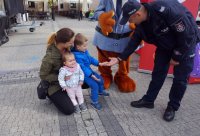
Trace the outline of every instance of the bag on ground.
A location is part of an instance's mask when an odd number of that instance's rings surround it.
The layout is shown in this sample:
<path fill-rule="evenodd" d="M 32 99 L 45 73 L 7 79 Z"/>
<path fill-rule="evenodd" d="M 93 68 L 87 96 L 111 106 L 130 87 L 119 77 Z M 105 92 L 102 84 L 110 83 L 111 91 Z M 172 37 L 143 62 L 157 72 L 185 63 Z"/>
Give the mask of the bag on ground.
<path fill-rule="evenodd" d="M 38 98 L 41 99 L 46 99 L 47 94 L 50 82 L 49 84 L 49 82 L 45 80 L 41 80 L 38 86 L 37 85 L 37 90 Z"/>

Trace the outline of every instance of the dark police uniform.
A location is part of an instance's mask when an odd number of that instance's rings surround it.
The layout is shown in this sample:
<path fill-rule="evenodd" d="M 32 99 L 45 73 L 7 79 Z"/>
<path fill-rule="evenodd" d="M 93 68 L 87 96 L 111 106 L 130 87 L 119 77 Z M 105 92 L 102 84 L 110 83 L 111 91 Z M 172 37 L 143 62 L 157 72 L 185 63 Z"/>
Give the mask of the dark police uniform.
<path fill-rule="evenodd" d="M 119 57 L 124 60 L 132 53 L 136 50 L 142 39 L 143 40 L 148 43 L 153 44 L 157 47 L 155 55 L 154 68 L 152 74 L 152 79 L 148 89 L 146 95 L 143 96 L 143 99 L 150 102 L 154 102 L 162 86 L 167 75 L 171 59 L 179 62 L 180 64 L 174 67 L 174 77 L 172 86 L 170 92 L 169 97 L 170 101 L 169 101 L 168 105 L 173 107 L 175 111 L 178 110 L 182 98 L 185 92 L 187 85 L 188 78 L 193 68 L 193 62 L 196 44 L 200 41 L 200 36 L 198 28 L 191 13 L 184 7 L 176 1 L 172 0 L 173 1 L 157 1 L 150 3 L 142 4 L 147 9 L 148 13 L 148 19 L 137 26 L 132 38 L 129 43 L 129 46 L 125 50 Z"/>

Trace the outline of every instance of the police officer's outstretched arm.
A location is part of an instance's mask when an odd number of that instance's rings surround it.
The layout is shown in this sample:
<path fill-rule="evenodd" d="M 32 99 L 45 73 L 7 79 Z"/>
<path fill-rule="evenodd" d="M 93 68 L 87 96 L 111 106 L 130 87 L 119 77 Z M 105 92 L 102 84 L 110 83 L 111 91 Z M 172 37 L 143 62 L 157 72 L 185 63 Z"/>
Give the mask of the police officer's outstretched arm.
<path fill-rule="evenodd" d="M 159 11 L 161 15 L 169 26 L 170 28 L 170 29 L 174 35 L 176 40 L 176 45 L 174 48 L 173 52 L 172 59 L 178 62 L 182 62 L 181 61 L 184 57 L 188 57 L 194 54 L 193 49 L 193 47 L 195 47 L 197 39 L 197 29 L 196 24 L 192 15 L 188 10 L 179 3 L 176 1 L 172 1 L 170 0 L 167 4 L 166 6 L 164 2 L 163 6 L 162 3 L 156 7 Z"/>
<path fill-rule="evenodd" d="M 140 44 L 142 40 L 140 33 L 140 32 L 139 28 L 136 28 L 133 35 L 132 36 L 129 42 L 127 47 L 125 49 L 119 56 L 118 58 L 110 58 L 110 62 L 107 63 L 107 66 L 111 66 L 116 64 L 120 62 L 119 61 L 123 60 L 127 60 L 130 55 L 137 49 Z"/>
<path fill-rule="evenodd" d="M 137 27 L 136 28 L 133 35 L 132 36 L 129 42 L 127 47 L 125 49 L 120 55 L 119 58 L 123 60 L 127 60 L 130 55 L 134 52 L 135 52 L 135 51 L 138 47 L 140 44 L 142 40 L 141 33 L 140 34 L 140 29 L 141 28 Z"/>

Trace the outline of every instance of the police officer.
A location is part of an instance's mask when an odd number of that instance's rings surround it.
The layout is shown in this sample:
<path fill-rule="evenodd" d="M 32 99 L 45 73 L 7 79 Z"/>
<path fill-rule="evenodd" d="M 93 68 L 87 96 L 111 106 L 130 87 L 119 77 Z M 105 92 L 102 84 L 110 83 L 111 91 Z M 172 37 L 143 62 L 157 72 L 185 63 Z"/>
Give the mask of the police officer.
<path fill-rule="evenodd" d="M 120 23 L 123 24 L 127 23 L 128 21 L 136 24 L 136 29 L 130 41 L 128 46 L 121 55 L 117 58 L 110 58 L 109 66 L 119 63 L 119 61 L 125 60 L 135 51 L 142 40 L 148 43 L 153 44 L 157 47 L 155 54 L 154 67 L 152 74 L 152 79 L 149 85 L 148 89 L 146 93 L 140 100 L 131 102 L 132 107 L 140 108 L 144 107 L 149 108 L 154 108 L 154 102 L 162 86 L 167 75 L 170 64 L 174 65 L 174 69 L 173 76 L 174 74 L 173 83 L 169 95 L 169 100 L 168 105 L 162 118 L 167 121 L 171 121 L 174 119 L 175 113 L 180 107 L 180 103 L 183 97 L 186 90 L 189 75 L 193 67 L 194 53 L 197 42 L 200 42 L 200 36 L 199 31 L 191 13 L 183 6 L 175 0 L 171 0 L 165 1 L 159 0 L 149 3 L 145 3 L 141 4 L 136 1 L 130 0 L 122 7 L 123 12 L 123 16 Z"/>

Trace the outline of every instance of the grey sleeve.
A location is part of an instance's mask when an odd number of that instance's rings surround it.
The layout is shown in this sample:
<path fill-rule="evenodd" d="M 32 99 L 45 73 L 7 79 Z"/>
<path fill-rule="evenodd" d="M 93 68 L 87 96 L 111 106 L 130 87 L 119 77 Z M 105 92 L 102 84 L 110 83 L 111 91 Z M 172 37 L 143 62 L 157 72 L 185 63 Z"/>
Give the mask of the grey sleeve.
<path fill-rule="evenodd" d="M 98 7 L 96 8 L 93 18 L 94 16 L 95 20 L 98 20 L 99 16 L 103 13 L 105 12 L 106 2 L 105 0 L 100 0 Z"/>
<path fill-rule="evenodd" d="M 64 68 L 60 68 L 58 78 L 59 83 L 62 88 L 66 87 L 65 78 L 66 74 L 66 70 Z"/>

